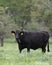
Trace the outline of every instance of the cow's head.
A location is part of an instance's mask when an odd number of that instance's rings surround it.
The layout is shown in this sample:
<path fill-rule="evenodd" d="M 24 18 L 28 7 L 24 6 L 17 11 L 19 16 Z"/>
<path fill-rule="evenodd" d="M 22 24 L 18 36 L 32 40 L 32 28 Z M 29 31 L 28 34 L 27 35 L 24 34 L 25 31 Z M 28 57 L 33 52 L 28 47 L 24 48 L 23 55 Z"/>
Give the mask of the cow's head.
<path fill-rule="evenodd" d="M 12 31 L 10 32 L 14 34 L 16 39 L 19 39 L 19 36 L 20 30 L 15 30 L 17 31 Z"/>
<path fill-rule="evenodd" d="M 16 39 L 19 40 L 23 39 L 24 37 L 24 31 L 16 30 L 17 31 L 12 31 L 10 32 L 14 34 Z"/>

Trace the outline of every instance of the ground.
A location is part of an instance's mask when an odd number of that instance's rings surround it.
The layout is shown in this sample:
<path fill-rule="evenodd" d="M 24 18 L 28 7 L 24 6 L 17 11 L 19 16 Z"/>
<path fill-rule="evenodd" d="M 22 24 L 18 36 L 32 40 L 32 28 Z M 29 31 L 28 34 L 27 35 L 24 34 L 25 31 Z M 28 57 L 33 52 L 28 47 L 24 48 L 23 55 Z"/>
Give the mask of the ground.
<path fill-rule="evenodd" d="M 52 39 L 50 39 L 50 52 L 46 52 L 44 55 L 41 50 L 42 49 L 32 50 L 31 50 L 30 54 L 29 52 L 28 54 L 26 49 L 23 50 L 21 54 L 19 52 L 17 42 L 16 44 L 15 39 L 5 39 L 4 46 L 5 47 L 0 47 L 0 65 L 52 65 L 52 46 L 51 42 L 52 44 Z"/>

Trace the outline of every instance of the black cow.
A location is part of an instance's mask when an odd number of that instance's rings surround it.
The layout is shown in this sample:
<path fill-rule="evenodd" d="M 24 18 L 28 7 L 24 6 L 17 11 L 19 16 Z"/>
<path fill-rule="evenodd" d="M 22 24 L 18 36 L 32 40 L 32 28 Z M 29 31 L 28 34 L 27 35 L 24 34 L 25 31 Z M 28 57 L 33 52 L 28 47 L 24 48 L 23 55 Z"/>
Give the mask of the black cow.
<path fill-rule="evenodd" d="M 49 48 L 49 33 L 45 31 L 37 32 L 28 32 L 17 30 L 16 31 L 12 31 L 10 32 L 15 34 L 16 41 L 18 42 L 19 48 L 20 54 L 22 50 L 22 49 L 27 48 L 27 50 L 29 53 L 31 48 L 32 49 L 37 50 L 35 49 L 41 48 L 43 50 L 41 51 L 45 53 L 46 49 L 46 44 L 47 46 L 47 51 L 49 52 L 50 51 Z"/>

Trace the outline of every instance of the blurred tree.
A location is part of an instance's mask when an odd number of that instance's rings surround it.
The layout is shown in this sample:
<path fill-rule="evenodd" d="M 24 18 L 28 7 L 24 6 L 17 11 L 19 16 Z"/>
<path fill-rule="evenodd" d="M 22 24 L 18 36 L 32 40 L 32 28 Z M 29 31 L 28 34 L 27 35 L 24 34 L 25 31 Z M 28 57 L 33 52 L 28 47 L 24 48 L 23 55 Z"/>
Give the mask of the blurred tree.
<path fill-rule="evenodd" d="M 4 10 L 2 10 L 4 13 L 0 13 L 0 15 L 3 15 L 1 16 L 0 17 L 0 21 L 1 19 L 6 22 L 3 23 L 7 26 L 4 27 L 6 32 L 8 32 L 6 34 L 10 33 L 9 32 L 9 30 L 16 29 L 18 28 L 24 30 L 22 29 L 33 30 L 46 30 L 47 29 L 52 30 L 52 1 L 50 0 L 3 0 L 5 1 L 1 0 L 0 1 L 0 6 L 3 7 Z M 0 10 L 1 9 L 3 8 L 0 8 Z M 1 10 L 0 11 L 1 12 Z"/>
<path fill-rule="evenodd" d="M 11 0 L 8 6 L 9 8 L 5 11 L 7 12 L 8 10 L 8 14 L 9 13 L 11 17 L 18 26 L 21 27 L 22 31 L 23 30 L 26 24 L 31 21 L 31 15 L 30 17 L 31 11 L 31 1 L 33 0 L 28 0 L 30 1 L 26 0 L 25 1 L 23 0 L 20 1 L 16 0 L 15 1 L 13 0 L 14 1 Z"/>
<path fill-rule="evenodd" d="M 1 7 L 0 10 L 0 39 L 1 43 L 0 41 L 2 47 L 3 45 L 4 38 L 12 36 L 11 35 L 11 30 L 15 30 L 17 28 L 16 25 L 13 21 L 8 14 L 5 14 L 5 8 Z"/>

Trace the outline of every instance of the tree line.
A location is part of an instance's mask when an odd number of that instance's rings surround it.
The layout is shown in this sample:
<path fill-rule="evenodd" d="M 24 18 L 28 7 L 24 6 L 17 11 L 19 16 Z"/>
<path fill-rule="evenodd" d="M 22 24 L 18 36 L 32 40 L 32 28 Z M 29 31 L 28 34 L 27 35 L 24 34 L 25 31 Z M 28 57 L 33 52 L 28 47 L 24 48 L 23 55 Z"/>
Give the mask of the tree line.
<path fill-rule="evenodd" d="M 3 40 L 5 37 L 11 37 L 11 35 L 10 31 L 13 30 L 20 29 L 20 30 L 35 31 L 39 31 L 46 30 L 51 33 L 52 33 L 52 0 L 45 0 L 47 1 L 43 0 L 3 0 L 5 1 L 1 0 L 0 1 L 0 39 L 2 36 Z"/>

